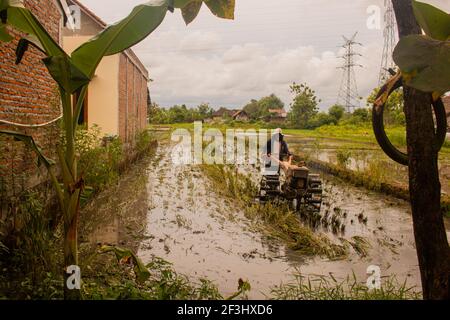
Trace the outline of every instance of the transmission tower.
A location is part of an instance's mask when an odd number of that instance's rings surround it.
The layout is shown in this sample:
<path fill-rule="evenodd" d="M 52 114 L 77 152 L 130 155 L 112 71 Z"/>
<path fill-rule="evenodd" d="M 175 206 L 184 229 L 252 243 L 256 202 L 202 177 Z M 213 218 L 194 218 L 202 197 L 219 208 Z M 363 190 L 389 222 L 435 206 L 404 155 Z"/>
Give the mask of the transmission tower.
<path fill-rule="evenodd" d="M 360 98 L 358 92 L 355 73 L 355 67 L 364 67 L 354 61 L 356 56 L 361 56 L 361 54 L 355 52 L 354 47 L 358 45 L 362 47 L 362 44 L 355 41 L 357 35 L 357 31 L 350 40 L 344 36 L 343 37 L 345 44 L 341 47 L 345 49 L 345 52 L 343 56 L 340 57 L 344 59 L 344 64 L 338 69 L 343 69 L 343 74 L 338 99 L 338 104 L 342 105 L 348 110 L 346 111 L 350 113 L 355 109 L 359 107 L 360 103 Z"/>
<path fill-rule="evenodd" d="M 379 86 L 386 82 L 390 75 L 388 71 L 391 68 L 395 69 L 395 64 L 393 60 L 393 53 L 397 40 L 397 28 L 395 14 L 393 9 L 392 0 L 385 0 L 385 5 L 384 24 L 385 22 L 384 31 L 384 44 L 380 71 L 379 78 Z"/>

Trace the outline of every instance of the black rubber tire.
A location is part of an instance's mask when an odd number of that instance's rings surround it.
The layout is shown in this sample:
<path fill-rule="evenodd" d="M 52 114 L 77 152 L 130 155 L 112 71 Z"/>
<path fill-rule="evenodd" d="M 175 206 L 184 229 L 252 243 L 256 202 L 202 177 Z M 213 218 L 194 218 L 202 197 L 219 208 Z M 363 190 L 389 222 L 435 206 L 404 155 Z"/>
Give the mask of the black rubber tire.
<path fill-rule="evenodd" d="M 408 166 L 408 155 L 405 153 L 397 149 L 390 141 L 385 131 L 383 118 L 384 116 L 384 104 L 378 110 L 374 105 L 372 112 L 372 120 L 373 128 L 377 142 L 385 153 L 393 160 L 402 165 Z M 439 99 L 432 104 L 436 119 L 436 134 L 434 143 L 438 152 L 441 149 L 446 140 L 447 128 L 447 119 L 444 105 L 441 99 Z M 400 78 L 390 91 L 389 96 L 396 90 L 403 86 L 403 80 Z M 378 99 L 387 89 L 387 85 L 384 85 L 380 90 L 377 96 Z"/>

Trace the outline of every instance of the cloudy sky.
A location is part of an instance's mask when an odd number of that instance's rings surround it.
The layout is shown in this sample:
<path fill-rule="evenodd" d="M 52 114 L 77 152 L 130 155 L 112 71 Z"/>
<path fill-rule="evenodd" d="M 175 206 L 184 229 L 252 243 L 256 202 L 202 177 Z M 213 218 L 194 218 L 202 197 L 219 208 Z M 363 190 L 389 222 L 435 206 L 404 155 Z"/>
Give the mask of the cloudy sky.
<path fill-rule="evenodd" d="M 236 17 L 234 21 L 218 19 L 204 6 L 196 21 L 186 27 L 179 12 L 169 13 L 161 27 L 133 49 L 149 70 L 150 76 L 154 81 L 150 85 L 152 99 L 163 107 L 184 103 L 192 107 L 206 101 L 215 107 L 223 106 L 237 109 L 252 100 L 275 92 L 288 106 L 292 98 L 289 92 L 289 84 L 293 82 L 307 82 L 322 100 L 321 108 L 326 109 L 337 101 L 343 71 L 337 68 L 344 61 L 338 57 L 342 54 L 339 48 L 343 43 L 342 35 L 349 37 L 358 31 L 357 41 L 363 45 L 356 50 L 362 55 L 357 62 L 365 67 L 356 70 L 358 89 L 361 96 L 366 97 L 377 84 L 383 45 L 383 23 L 380 29 L 369 29 L 366 22 L 373 12 L 368 13 L 368 8 L 375 5 L 382 9 L 385 0 L 236 0 Z M 80 0 L 107 23 L 112 23 L 124 17 L 136 5 L 146 0 Z M 427 3 L 435 4 L 448 12 L 450 8 L 450 0 L 426 0 Z"/>

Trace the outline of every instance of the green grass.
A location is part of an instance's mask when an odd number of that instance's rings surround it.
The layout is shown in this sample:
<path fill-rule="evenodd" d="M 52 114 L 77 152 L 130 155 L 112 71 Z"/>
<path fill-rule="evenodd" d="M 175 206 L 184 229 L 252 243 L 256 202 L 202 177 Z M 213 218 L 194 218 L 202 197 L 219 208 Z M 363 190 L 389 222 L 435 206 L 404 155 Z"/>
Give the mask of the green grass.
<path fill-rule="evenodd" d="M 348 124 L 342 125 L 328 125 L 320 127 L 314 130 L 296 129 L 284 129 L 283 131 L 286 135 L 290 135 L 296 137 L 308 138 L 327 139 L 339 140 L 350 143 L 357 143 L 372 144 L 376 147 L 378 147 L 372 127 L 370 123 L 365 123 L 358 125 L 352 125 Z M 270 130 L 270 126 L 259 123 L 235 123 L 231 125 L 223 124 L 203 124 L 203 129 L 215 128 L 225 132 L 226 129 L 253 129 L 257 130 L 262 129 L 266 129 Z M 392 126 L 386 128 L 387 135 L 395 146 L 402 148 L 406 146 L 406 137 L 405 128 L 401 126 Z M 181 124 L 176 124 L 162 125 L 160 126 L 174 129 L 184 129 L 193 130 L 193 123 L 183 123 Z M 447 140 L 442 148 L 441 153 L 450 154 L 450 141 Z M 151 125 L 151 129 L 159 126 Z"/>
<path fill-rule="evenodd" d="M 333 139 L 356 143 L 369 143 L 377 146 L 377 143 L 371 124 L 367 123 L 368 124 L 354 125 L 329 125 L 318 128 L 314 130 L 286 129 L 283 133 L 297 137 L 317 138 L 328 139 Z M 400 126 L 390 127 L 385 129 L 389 138 L 394 145 L 401 148 L 406 146 L 406 137 L 405 128 Z M 447 139 L 441 151 L 442 153 L 450 153 L 450 143 Z"/>
<path fill-rule="evenodd" d="M 369 290 L 366 284 L 357 281 L 355 275 L 347 277 L 344 281 L 339 281 L 332 277 L 305 277 L 300 274 L 296 274 L 292 283 L 282 284 L 271 289 L 271 294 L 275 299 L 282 300 L 414 300 L 421 299 L 421 294 L 413 287 L 408 287 L 405 282 L 400 284 L 395 277 L 390 277 L 382 280 L 382 284 L 380 289 Z"/>

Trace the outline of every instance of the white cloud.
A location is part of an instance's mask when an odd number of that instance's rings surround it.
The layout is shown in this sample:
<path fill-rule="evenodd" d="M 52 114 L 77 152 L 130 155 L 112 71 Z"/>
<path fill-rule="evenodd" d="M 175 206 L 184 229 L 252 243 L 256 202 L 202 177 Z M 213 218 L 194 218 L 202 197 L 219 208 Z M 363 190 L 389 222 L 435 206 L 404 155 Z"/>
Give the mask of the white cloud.
<path fill-rule="evenodd" d="M 211 54 L 204 50 L 221 42 L 221 38 L 219 34 L 208 31 L 204 33 L 198 31 L 186 38 L 180 37 L 169 31 L 158 35 L 158 42 L 166 43 L 170 41 L 179 43 L 178 50 L 164 52 L 159 46 L 154 48 L 147 54 L 148 46 L 135 49 L 150 70 L 153 81 L 151 88 L 154 100 L 165 106 L 169 106 L 175 103 L 184 103 L 194 105 L 207 101 L 231 107 L 239 107 L 251 99 L 274 93 L 278 95 L 288 104 L 291 99 L 288 89 L 292 82 L 306 82 L 317 91 L 318 96 L 323 100 L 322 107 L 326 108 L 335 103 L 341 80 L 341 70 L 337 68 L 342 62 L 337 49 L 335 53 L 330 51 L 319 52 L 312 46 L 302 46 L 275 50 L 260 44 L 235 45 L 221 52 L 215 51 Z M 362 95 L 369 93 L 376 84 L 379 65 L 378 58 L 379 52 L 377 44 L 360 49 L 364 55 L 360 62 L 366 66 L 358 79 Z M 198 42 L 194 48 L 186 47 L 186 43 Z M 189 49 L 199 49 L 194 55 Z"/>
<path fill-rule="evenodd" d="M 215 106 L 240 107 L 251 99 L 274 93 L 279 95 L 288 105 L 291 99 L 288 91 L 290 82 L 307 82 L 323 101 L 321 107 L 326 108 L 336 102 L 340 84 L 342 70 L 336 68 L 342 63 L 338 47 L 343 43 L 342 35 L 350 36 L 359 29 L 358 40 L 364 46 L 358 49 L 363 56 L 358 60 L 365 68 L 356 70 L 360 96 L 367 96 L 377 84 L 383 43 L 383 30 L 369 30 L 366 24 L 368 16 L 367 9 L 369 5 L 383 6 L 384 0 L 264 0 L 236 0 L 236 21 L 225 21 L 212 16 L 207 8 L 203 8 L 198 18 L 189 27 L 185 27 L 179 12 L 169 14 L 164 22 L 150 37 L 135 48 L 137 54 L 149 69 L 151 77 L 155 80 L 151 85 L 151 92 L 154 100 L 164 106 L 185 103 L 189 105 L 196 105 L 202 102 L 210 102 Z M 81 0 L 108 22 L 112 22 L 124 16 L 135 5 L 145 0 Z M 429 3 L 435 4 L 446 10 L 450 10 L 450 0 L 430 0 Z"/>

